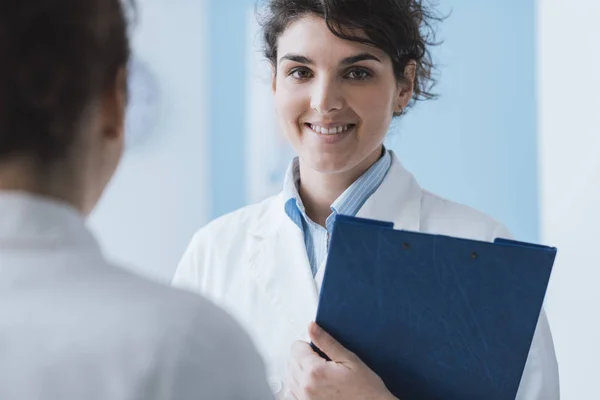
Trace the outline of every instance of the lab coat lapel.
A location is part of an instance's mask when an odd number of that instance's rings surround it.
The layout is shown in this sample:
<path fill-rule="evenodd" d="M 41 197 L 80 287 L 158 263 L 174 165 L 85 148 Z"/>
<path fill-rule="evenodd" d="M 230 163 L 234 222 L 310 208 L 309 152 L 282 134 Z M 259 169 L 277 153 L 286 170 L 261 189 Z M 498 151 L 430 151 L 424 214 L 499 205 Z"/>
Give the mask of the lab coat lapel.
<path fill-rule="evenodd" d="M 318 295 L 305 247 L 303 233 L 285 213 L 283 200 L 282 196 L 278 196 L 272 207 L 276 207 L 266 214 L 257 225 L 257 229 L 253 232 L 259 239 L 259 243 L 250 261 L 250 265 L 257 282 L 266 293 L 283 318 L 289 322 L 299 337 L 305 337 L 309 323 L 315 319 L 318 300 Z"/>

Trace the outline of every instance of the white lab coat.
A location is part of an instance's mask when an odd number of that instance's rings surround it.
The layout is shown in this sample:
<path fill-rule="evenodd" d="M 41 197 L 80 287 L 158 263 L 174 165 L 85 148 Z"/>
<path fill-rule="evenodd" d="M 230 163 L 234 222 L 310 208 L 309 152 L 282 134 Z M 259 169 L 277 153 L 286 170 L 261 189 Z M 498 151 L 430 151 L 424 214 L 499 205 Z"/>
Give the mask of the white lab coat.
<path fill-rule="evenodd" d="M 236 316 L 250 333 L 267 363 L 270 384 L 276 392 L 281 389 L 291 344 L 296 340 L 307 340 L 307 325 L 315 319 L 319 292 L 325 267 L 321 266 L 317 275 L 313 278 L 307 256 L 302 232 L 290 219 L 284 211 L 284 199 L 281 194 L 254 205 L 244 208 L 216 220 L 197 232 L 178 266 L 173 283 L 204 294 Z M 491 241 L 497 237 L 510 238 L 507 229 L 489 217 L 472 209 L 440 198 L 422 189 L 410 173 L 405 170 L 394 155 L 392 165 L 380 188 L 366 202 L 356 216 L 394 222 L 394 228 L 480 240 Z M 551 335 L 545 313 L 542 311 L 519 391 L 518 400 L 559 400 L 558 370 Z"/>
<path fill-rule="evenodd" d="M 272 398 L 264 372 L 264 365 L 247 336 L 229 316 L 201 297 L 151 282 L 117 267 L 106 261 L 91 233 L 86 229 L 83 218 L 74 210 L 64 204 L 23 194 L 0 192 L 0 399 L 13 400 L 134 400 L 249 399 L 260 400 Z"/>

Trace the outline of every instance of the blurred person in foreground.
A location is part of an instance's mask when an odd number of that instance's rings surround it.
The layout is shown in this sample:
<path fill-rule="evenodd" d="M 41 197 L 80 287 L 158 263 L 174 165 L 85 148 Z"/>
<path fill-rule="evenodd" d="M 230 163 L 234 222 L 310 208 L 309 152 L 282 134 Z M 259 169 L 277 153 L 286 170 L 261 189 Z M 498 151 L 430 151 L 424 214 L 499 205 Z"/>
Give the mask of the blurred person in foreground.
<path fill-rule="evenodd" d="M 118 0 L 1 0 L 0 9 L 0 399 L 15 400 L 71 400 L 270 399 L 262 362 L 247 336 L 230 317 L 203 298 L 147 281 L 108 262 L 91 232 L 86 227 L 86 216 L 91 212 L 118 165 L 122 153 L 127 92 L 126 67 L 130 54 L 125 6 Z"/>

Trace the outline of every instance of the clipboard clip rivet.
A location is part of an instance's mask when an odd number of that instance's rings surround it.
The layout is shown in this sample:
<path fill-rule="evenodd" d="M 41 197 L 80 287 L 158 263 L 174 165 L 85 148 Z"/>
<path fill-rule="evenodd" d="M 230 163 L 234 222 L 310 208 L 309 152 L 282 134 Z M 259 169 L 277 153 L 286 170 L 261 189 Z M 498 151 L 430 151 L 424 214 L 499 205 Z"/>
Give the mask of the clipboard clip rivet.
<path fill-rule="evenodd" d="M 403 246 L 402 246 L 404 250 L 408 250 L 410 247 L 409 243 L 405 243 L 407 242 L 403 243 Z"/>
<path fill-rule="evenodd" d="M 478 254 L 476 252 L 472 252 L 471 257 L 472 259 L 476 259 L 478 258 Z"/>

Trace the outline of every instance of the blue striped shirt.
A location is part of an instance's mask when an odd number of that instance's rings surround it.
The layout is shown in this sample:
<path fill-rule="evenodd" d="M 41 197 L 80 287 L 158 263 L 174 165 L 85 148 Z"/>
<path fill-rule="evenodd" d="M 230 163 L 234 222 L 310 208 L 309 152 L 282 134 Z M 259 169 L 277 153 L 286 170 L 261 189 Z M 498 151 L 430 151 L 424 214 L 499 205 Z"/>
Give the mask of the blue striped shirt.
<path fill-rule="evenodd" d="M 307 215 L 302 200 L 299 195 L 300 177 L 298 158 L 294 159 L 287 171 L 284 183 L 285 209 L 287 215 L 304 233 L 305 244 L 311 269 L 314 277 L 327 256 L 330 236 L 336 216 L 341 215 L 355 216 L 366 201 L 379 187 L 383 181 L 391 165 L 392 158 L 388 150 L 384 150 L 384 155 L 335 200 L 331 207 L 332 212 L 326 221 L 326 227 L 321 226 L 310 219 Z"/>

